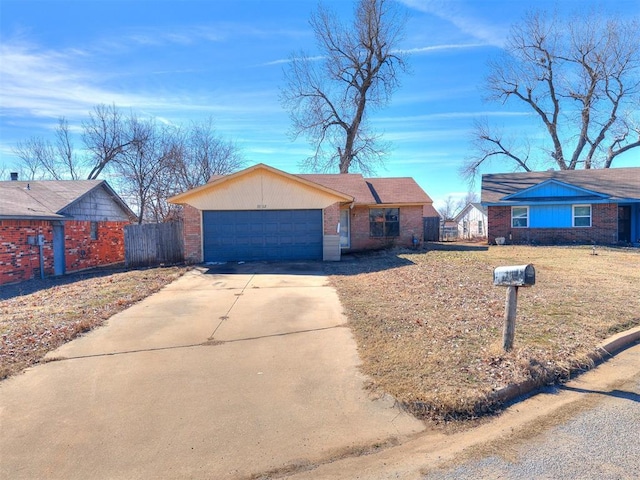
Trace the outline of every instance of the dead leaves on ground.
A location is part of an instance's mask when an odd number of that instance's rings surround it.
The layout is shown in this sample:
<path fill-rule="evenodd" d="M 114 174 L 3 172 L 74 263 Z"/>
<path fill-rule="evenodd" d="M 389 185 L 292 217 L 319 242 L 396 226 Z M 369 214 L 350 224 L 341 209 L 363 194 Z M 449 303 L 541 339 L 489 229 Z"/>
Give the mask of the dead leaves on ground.
<path fill-rule="evenodd" d="M 373 386 L 391 394 L 416 414 L 440 418 L 475 416 L 497 406 L 491 399 L 493 392 L 508 385 L 533 379 L 542 382 L 567 376 L 571 370 L 588 363 L 587 356 L 616 324 L 628 322 L 640 305 L 629 305 L 634 285 L 640 284 L 640 255 L 634 251 L 604 251 L 595 267 L 583 248 L 492 247 L 473 251 L 452 251 L 442 250 L 422 252 L 399 251 L 363 256 L 358 260 L 329 266 L 332 282 L 337 288 L 359 347 L 363 371 L 371 377 Z M 538 278 L 537 284 L 529 289 L 520 289 L 515 344 L 513 351 L 504 352 L 501 347 L 506 292 L 504 288 L 492 286 L 493 269 L 502 264 L 535 264 Z M 612 300 L 603 305 L 602 296 Z M 611 280 L 611 272 L 615 272 L 617 280 Z"/>

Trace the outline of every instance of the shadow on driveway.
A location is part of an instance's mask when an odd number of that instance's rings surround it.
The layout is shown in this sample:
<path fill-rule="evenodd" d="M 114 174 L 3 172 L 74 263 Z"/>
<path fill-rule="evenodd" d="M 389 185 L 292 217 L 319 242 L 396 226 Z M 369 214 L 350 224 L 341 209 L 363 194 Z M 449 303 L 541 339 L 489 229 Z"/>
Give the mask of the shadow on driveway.
<path fill-rule="evenodd" d="M 278 262 L 256 261 L 254 262 L 224 262 L 202 265 L 208 269 L 202 273 L 207 274 L 216 275 L 237 274 L 254 274 L 277 275 L 324 275 L 323 267 L 323 263 L 319 261 Z"/>

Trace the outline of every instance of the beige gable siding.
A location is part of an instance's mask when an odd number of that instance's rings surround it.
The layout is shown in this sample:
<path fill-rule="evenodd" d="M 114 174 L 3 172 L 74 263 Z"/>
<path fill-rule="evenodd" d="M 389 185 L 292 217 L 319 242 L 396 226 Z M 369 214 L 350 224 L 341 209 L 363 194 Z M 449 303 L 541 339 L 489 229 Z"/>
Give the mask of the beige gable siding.
<path fill-rule="evenodd" d="M 193 194 L 186 202 L 199 210 L 250 210 L 265 209 L 270 210 L 293 209 L 323 209 L 341 199 L 331 194 L 264 170 L 258 170 L 239 177 L 228 180 L 218 185 L 212 185 L 212 189 L 204 189 Z"/>

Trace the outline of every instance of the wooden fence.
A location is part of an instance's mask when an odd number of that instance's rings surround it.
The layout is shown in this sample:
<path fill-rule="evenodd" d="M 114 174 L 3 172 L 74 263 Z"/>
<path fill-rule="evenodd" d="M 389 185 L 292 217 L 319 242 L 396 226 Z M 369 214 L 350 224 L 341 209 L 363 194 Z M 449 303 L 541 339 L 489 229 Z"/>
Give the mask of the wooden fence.
<path fill-rule="evenodd" d="M 150 266 L 162 264 L 170 264 L 182 262 L 184 258 L 182 231 L 183 226 L 181 222 L 172 222 L 170 223 L 131 225 L 125 226 L 124 238 L 125 244 L 125 264 L 129 267 Z"/>
<path fill-rule="evenodd" d="M 423 235 L 424 241 L 434 241 L 436 242 L 440 240 L 440 217 L 423 217 Z"/>

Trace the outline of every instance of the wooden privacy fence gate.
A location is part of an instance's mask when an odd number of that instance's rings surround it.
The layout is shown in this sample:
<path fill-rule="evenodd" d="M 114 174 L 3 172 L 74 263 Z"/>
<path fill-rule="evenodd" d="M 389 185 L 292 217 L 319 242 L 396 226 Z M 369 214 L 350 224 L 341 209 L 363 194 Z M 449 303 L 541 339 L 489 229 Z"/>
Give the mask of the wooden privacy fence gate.
<path fill-rule="evenodd" d="M 181 222 L 172 222 L 170 223 L 130 225 L 125 226 L 124 236 L 125 248 L 125 263 L 127 267 L 151 266 L 162 264 L 170 264 L 182 262 L 184 258 L 182 231 L 183 226 Z"/>
<path fill-rule="evenodd" d="M 436 242 L 440 240 L 440 217 L 423 217 L 423 237 L 424 241 L 434 241 Z"/>

